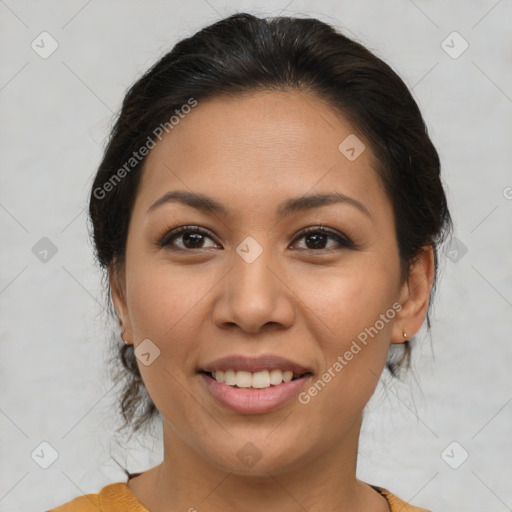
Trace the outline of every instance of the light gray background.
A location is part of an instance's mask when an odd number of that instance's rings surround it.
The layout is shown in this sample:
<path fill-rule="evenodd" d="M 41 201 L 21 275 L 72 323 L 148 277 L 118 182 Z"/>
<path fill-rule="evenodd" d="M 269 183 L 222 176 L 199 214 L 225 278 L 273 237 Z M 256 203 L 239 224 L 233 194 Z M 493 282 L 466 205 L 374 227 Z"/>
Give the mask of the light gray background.
<path fill-rule="evenodd" d="M 126 479 L 111 455 L 135 473 L 160 462 L 160 443 L 146 438 L 132 439 L 125 450 L 112 443 L 114 396 L 105 368 L 107 328 L 102 312 L 101 278 L 93 260 L 86 225 L 87 194 L 109 130 L 128 86 L 175 42 L 219 18 L 240 10 L 267 15 L 311 15 L 336 25 L 390 63 L 413 90 L 440 154 L 457 236 L 468 250 L 459 251 L 457 263 L 445 257 L 433 318 L 432 343 L 426 336 L 416 348 L 413 372 L 405 383 L 382 381 L 370 403 L 360 442 L 359 478 L 387 488 L 404 499 L 436 511 L 512 511 L 512 387 L 511 383 L 512 273 L 512 143 L 512 0 L 301 1 L 227 2 L 221 0 L 157 1 L 29 1 L 0 0 L 0 52 L 1 164 L 0 219 L 1 230 L 0 291 L 1 342 L 0 375 L 0 507 L 1 511 L 46 510 L 85 492 L 97 492 L 105 484 Z M 30 454 L 45 440 L 58 452 L 58 459 L 47 469 L 40 468 Z M 48 31 L 60 46 L 45 60 L 30 47 L 42 31 Z M 441 44 L 455 30 L 470 46 L 458 59 L 447 55 Z M 48 237 L 58 249 L 45 264 L 31 250 L 42 237 Z M 465 449 L 470 456 L 457 470 L 450 467 L 460 461 Z M 446 43 L 460 51 L 462 41 L 453 38 Z M 443 451 L 455 440 L 458 444 L 454 450 Z"/>

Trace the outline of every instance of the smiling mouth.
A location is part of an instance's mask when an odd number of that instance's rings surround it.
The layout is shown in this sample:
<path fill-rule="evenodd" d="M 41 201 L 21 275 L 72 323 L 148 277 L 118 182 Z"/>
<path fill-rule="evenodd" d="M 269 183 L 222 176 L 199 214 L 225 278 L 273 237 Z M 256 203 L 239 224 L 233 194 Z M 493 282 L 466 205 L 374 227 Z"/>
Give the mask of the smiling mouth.
<path fill-rule="evenodd" d="M 282 371 L 276 368 L 271 370 L 263 370 L 255 372 L 230 370 L 222 371 L 200 371 L 204 374 L 216 381 L 234 388 L 245 389 L 263 389 L 277 386 L 311 375 L 311 371 L 300 374 L 296 374 L 289 370 Z"/>

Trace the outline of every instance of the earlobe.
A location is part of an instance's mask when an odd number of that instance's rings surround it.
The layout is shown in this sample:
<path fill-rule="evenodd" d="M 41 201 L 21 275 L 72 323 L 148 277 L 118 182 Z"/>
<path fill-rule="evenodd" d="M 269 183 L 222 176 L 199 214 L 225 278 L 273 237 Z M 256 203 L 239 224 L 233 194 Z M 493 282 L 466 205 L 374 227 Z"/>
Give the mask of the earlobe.
<path fill-rule="evenodd" d="M 402 308 L 397 315 L 392 334 L 392 343 L 402 343 L 416 334 L 420 329 L 424 321 L 427 314 L 435 273 L 434 251 L 432 246 L 429 244 L 422 249 L 409 268 L 409 274 L 401 289 L 400 296 L 400 302 Z"/>

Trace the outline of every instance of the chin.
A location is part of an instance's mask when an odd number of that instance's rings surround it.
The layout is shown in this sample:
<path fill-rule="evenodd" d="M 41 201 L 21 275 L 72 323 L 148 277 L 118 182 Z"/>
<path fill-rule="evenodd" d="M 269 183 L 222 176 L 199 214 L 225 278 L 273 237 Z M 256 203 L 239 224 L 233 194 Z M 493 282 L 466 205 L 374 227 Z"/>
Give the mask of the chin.
<path fill-rule="evenodd" d="M 225 450 L 220 451 L 217 443 L 212 451 L 205 447 L 204 452 L 208 454 L 211 461 L 225 471 L 242 476 L 260 477 L 268 479 L 269 475 L 276 475 L 298 467 L 305 454 L 297 451 L 297 443 L 292 443 L 288 446 L 282 442 L 271 442 L 262 435 L 260 440 L 255 436 L 234 437 L 229 440 Z M 252 441 L 249 439 L 257 439 Z"/>

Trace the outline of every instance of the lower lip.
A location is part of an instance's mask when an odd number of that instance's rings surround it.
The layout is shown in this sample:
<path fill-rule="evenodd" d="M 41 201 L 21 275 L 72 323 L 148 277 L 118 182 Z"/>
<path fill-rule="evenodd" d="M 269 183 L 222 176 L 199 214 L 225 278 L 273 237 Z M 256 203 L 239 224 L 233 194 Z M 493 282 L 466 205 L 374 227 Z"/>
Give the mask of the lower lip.
<path fill-rule="evenodd" d="M 201 373 L 200 375 L 208 390 L 219 403 L 225 407 L 240 414 L 260 414 L 269 412 L 281 407 L 293 399 L 307 383 L 311 377 L 310 373 L 295 380 L 266 388 L 261 389 L 251 388 L 237 388 L 217 381 L 205 373 Z"/>

